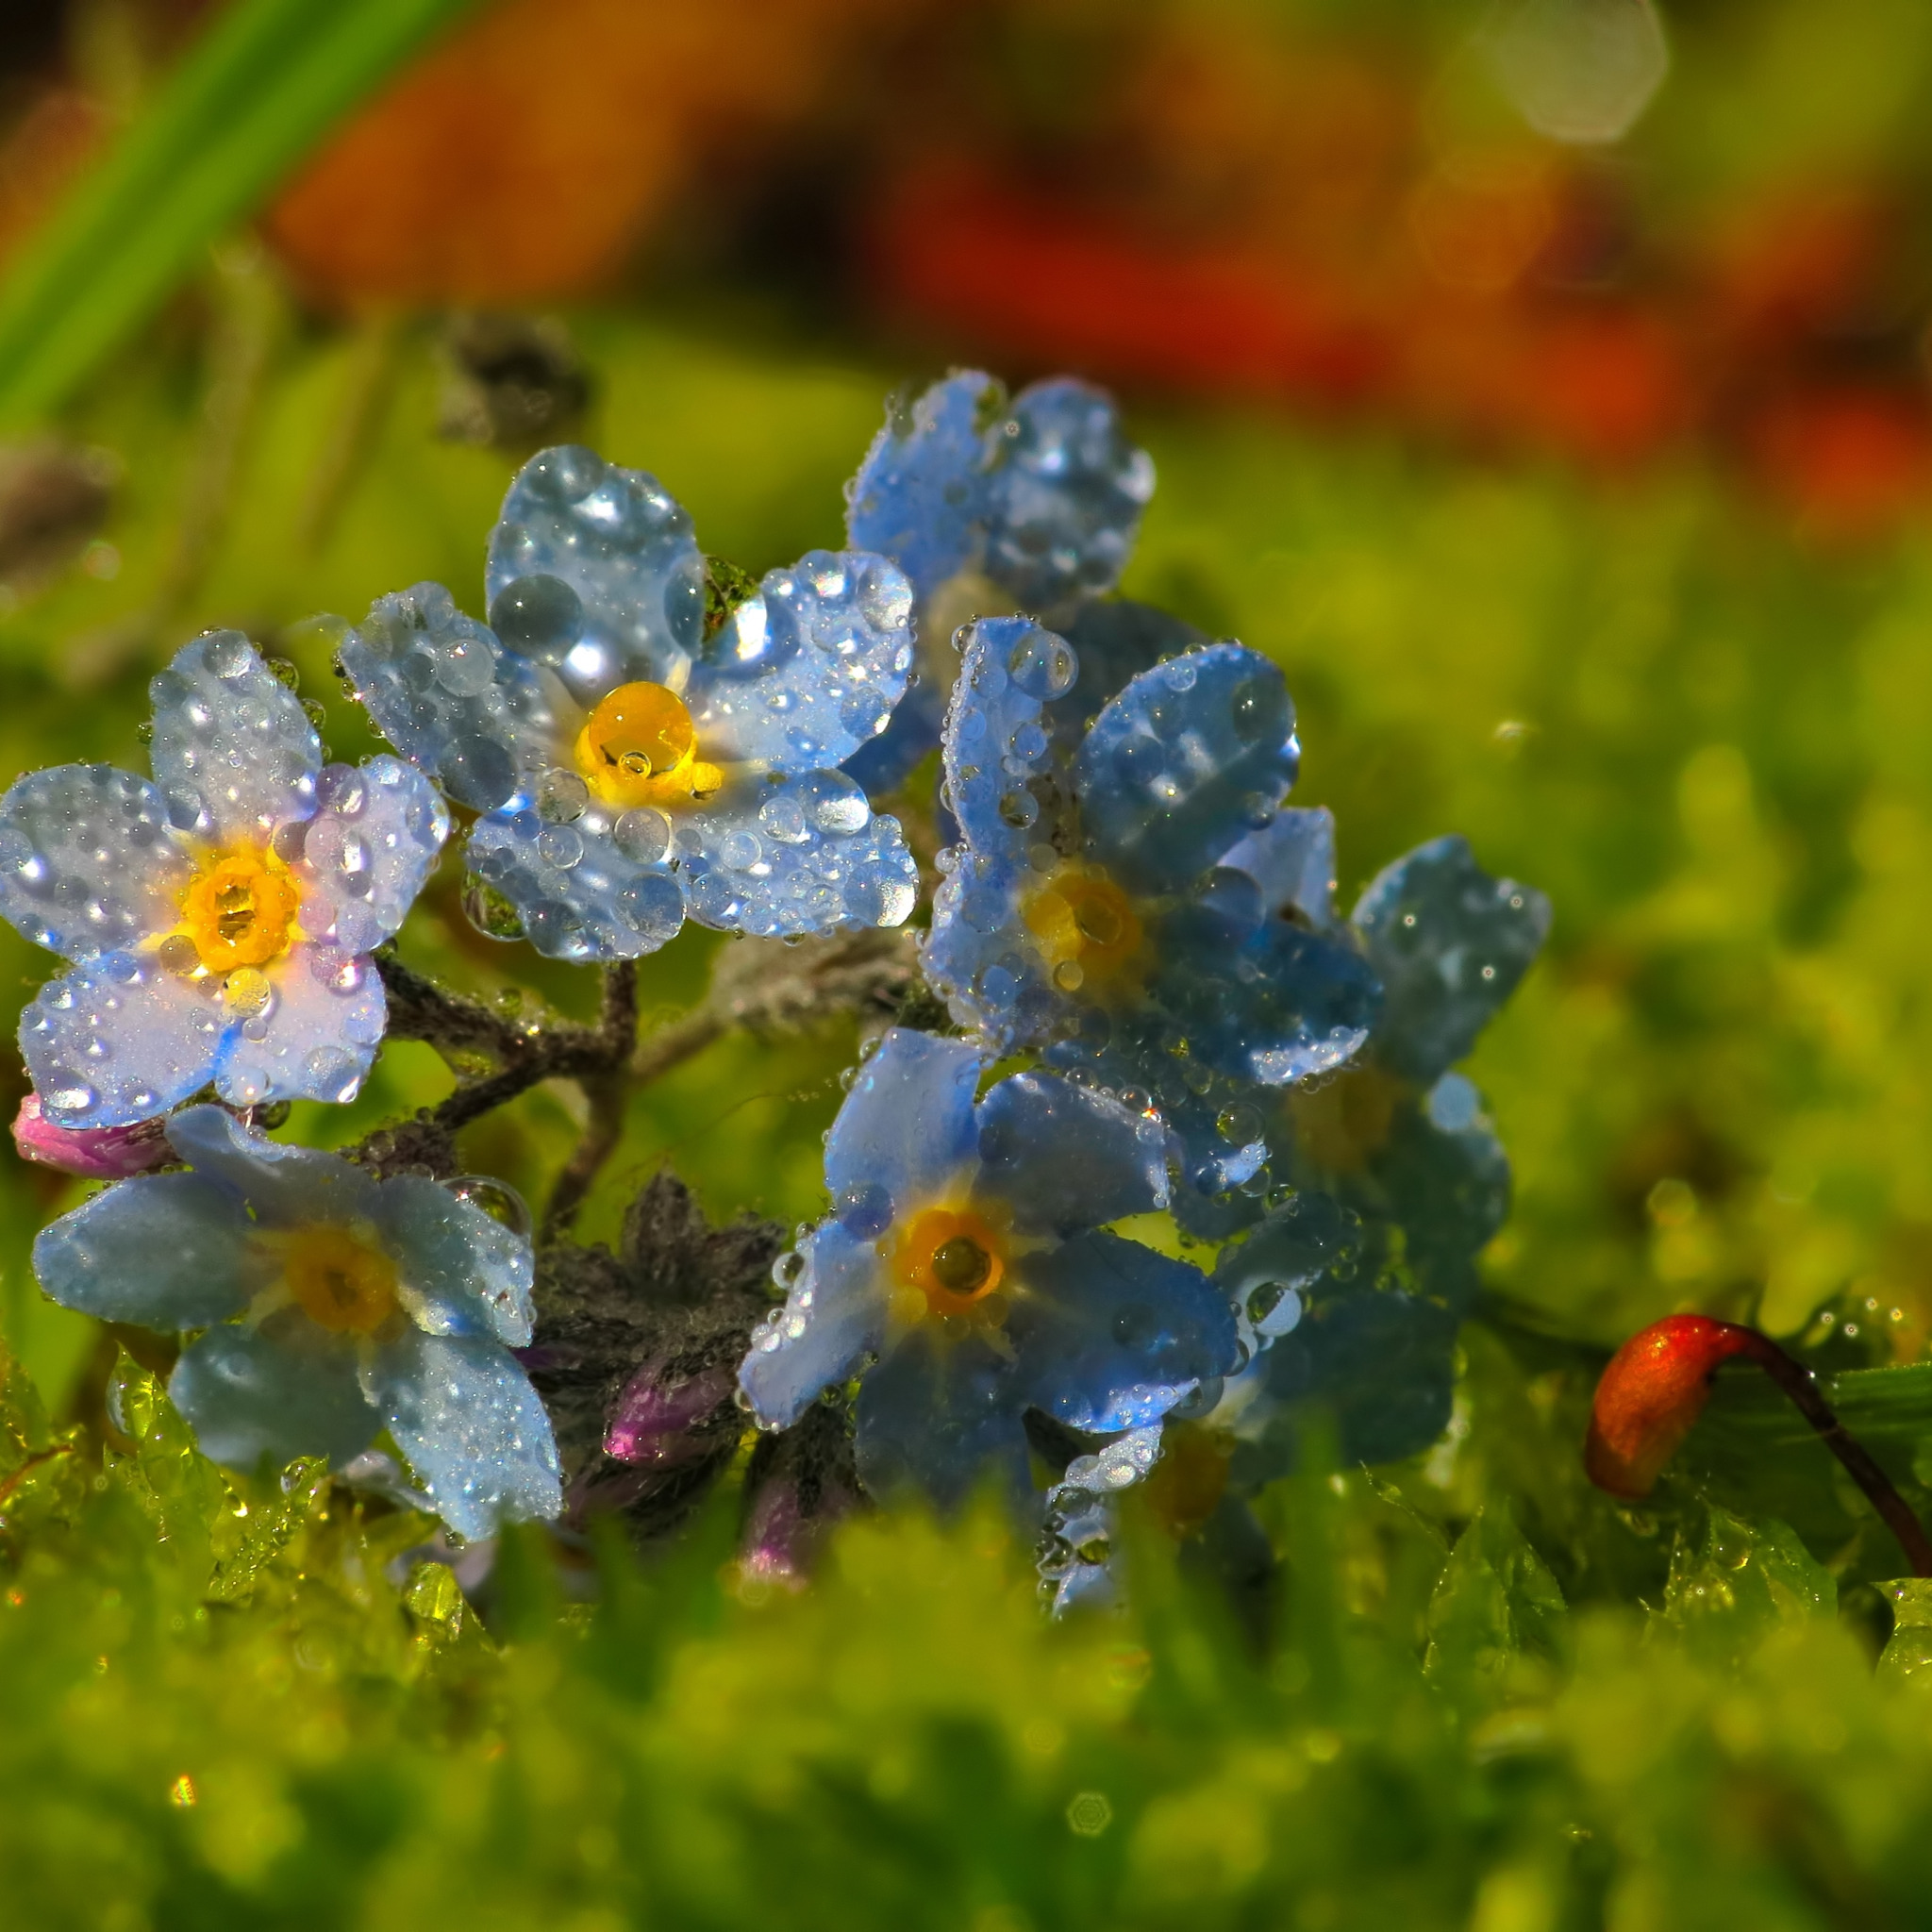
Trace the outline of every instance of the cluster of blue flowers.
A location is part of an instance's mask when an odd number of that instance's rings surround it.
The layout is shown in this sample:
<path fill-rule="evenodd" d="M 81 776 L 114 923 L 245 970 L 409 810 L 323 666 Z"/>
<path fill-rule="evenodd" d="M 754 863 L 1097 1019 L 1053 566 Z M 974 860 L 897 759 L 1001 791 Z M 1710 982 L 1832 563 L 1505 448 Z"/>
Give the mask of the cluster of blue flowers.
<path fill-rule="evenodd" d="M 1143 606 L 1098 595 L 1123 570 L 1153 475 L 1093 391 L 1044 384 L 1004 413 L 970 375 L 951 378 L 886 427 L 854 489 L 854 527 L 885 534 L 928 610 L 969 610 L 989 579 L 1028 614 L 978 615 L 961 626 L 942 724 L 941 808 L 958 837 L 941 854 L 923 968 L 962 1038 L 889 1032 L 843 1107 L 826 1149 L 833 1213 L 778 1266 L 787 1299 L 756 1335 L 740 1383 L 762 1424 L 784 1426 L 817 1394 L 856 1375 L 858 1468 L 874 1494 L 910 1483 L 945 1505 L 990 1477 L 1028 1495 L 1027 1411 L 1076 1431 L 1084 1449 L 1047 1497 L 1047 1575 L 1062 1604 L 1108 1591 L 1108 1498 L 1153 1469 L 1169 1422 L 1215 1442 L 1235 1499 L 1289 1468 L 1310 1403 L 1338 1413 L 1347 1456 L 1384 1460 L 1424 1448 L 1448 1422 L 1453 1336 L 1474 1288 L 1474 1259 L 1507 1212 L 1507 1165 L 1470 1083 L 1450 1070 L 1524 975 L 1548 927 L 1542 896 L 1482 872 L 1460 839 L 1438 840 L 1391 865 L 1344 921 L 1334 910 L 1334 828 L 1328 813 L 1283 807 L 1300 760 L 1291 699 L 1272 662 Z M 1108 1224 L 1163 1208 L 1180 1246 L 1219 1245 L 1212 1270 L 1108 1230 Z M 974 1097 L 991 1064 L 1023 1053 L 1036 1063 Z M 1003 479 L 1001 440 L 1035 458 L 1018 478 Z"/>
<path fill-rule="evenodd" d="M 237 1466 L 314 1453 L 345 1467 L 383 1441 L 450 1529 L 469 1538 L 564 1507 L 553 1430 L 516 1355 L 533 1334 L 532 1244 L 459 1187 L 272 1141 L 255 1111 L 277 1100 L 352 1098 L 385 1030 L 376 946 L 397 930 L 463 810 L 467 902 L 485 929 L 566 961 L 624 962 L 665 945 L 688 918 L 727 933 L 791 937 L 907 922 L 921 882 L 899 822 L 872 804 L 940 748 L 938 883 L 920 958 L 952 1029 L 891 1028 L 871 1048 L 826 1142 L 830 1213 L 774 1270 L 784 1297 L 749 1337 L 739 1396 L 762 1428 L 782 1429 L 855 1381 L 854 1454 L 866 1491 L 954 1505 L 989 1483 L 1047 1521 L 1045 1575 L 1060 1604 L 1106 1595 L 1112 1495 L 1149 1474 L 1182 1428 L 1219 1459 L 1229 1506 L 1289 1465 L 1309 1404 L 1336 1414 L 1349 1457 L 1410 1455 L 1447 1422 L 1452 1339 L 1507 1201 L 1507 1163 L 1457 1063 L 1524 974 L 1548 925 L 1540 895 L 1483 873 L 1461 840 L 1438 840 L 1393 864 L 1339 918 L 1331 820 L 1284 805 L 1300 759 L 1291 699 L 1267 658 L 1113 594 L 1155 480 L 1104 393 L 1066 379 L 1007 395 L 970 371 L 891 410 L 849 491 L 848 549 L 813 552 L 723 601 L 684 511 L 656 479 L 572 447 L 543 451 L 514 478 L 488 550 L 486 623 L 434 583 L 387 595 L 336 639 L 342 674 L 396 756 L 325 767 L 310 717 L 274 667 L 233 632 L 197 639 L 154 682 L 153 782 L 100 765 L 28 774 L 0 799 L 0 913 L 72 963 L 26 1009 L 20 1040 L 36 1091 L 22 1147 L 114 1184 L 44 1231 L 35 1252 L 42 1285 L 68 1307 L 187 1337 L 170 1390 L 208 1454 Z"/>

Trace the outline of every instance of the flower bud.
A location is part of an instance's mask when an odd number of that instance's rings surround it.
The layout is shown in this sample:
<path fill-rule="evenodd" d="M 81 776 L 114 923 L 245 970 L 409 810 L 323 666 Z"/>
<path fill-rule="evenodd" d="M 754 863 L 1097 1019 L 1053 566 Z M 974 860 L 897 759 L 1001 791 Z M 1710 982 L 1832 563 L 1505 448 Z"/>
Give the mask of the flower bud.
<path fill-rule="evenodd" d="M 91 1180 L 117 1180 L 142 1173 L 175 1158 L 165 1134 L 165 1116 L 125 1125 L 75 1129 L 65 1128 L 44 1118 L 38 1094 L 27 1093 L 11 1126 L 17 1149 L 23 1158 Z"/>
<path fill-rule="evenodd" d="M 619 1395 L 607 1424 L 603 1446 L 606 1456 L 633 1467 L 671 1468 L 715 1454 L 720 1444 L 716 1432 L 699 1432 L 699 1425 L 731 1401 L 736 1385 L 733 1364 L 718 1364 L 686 1376 L 670 1371 L 661 1357 L 641 1367 Z"/>

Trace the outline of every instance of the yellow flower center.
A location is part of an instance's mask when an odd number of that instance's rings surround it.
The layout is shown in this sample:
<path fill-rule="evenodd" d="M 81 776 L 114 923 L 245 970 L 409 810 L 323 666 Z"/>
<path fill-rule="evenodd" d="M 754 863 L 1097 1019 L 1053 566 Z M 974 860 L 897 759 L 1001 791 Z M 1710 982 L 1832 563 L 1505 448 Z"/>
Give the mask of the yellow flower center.
<path fill-rule="evenodd" d="M 1073 864 L 1060 867 L 1024 904 L 1022 915 L 1051 968 L 1056 985 L 1067 992 L 1102 985 L 1115 977 L 1139 951 L 1144 936 L 1143 924 L 1130 899 L 1102 869 Z"/>
<path fill-rule="evenodd" d="M 298 888 L 285 864 L 270 851 L 241 850 L 213 858 L 199 870 L 185 890 L 180 904 L 183 927 L 202 968 L 223 975 L 242 967 L 260 967 L 278 958 L 289 946 L 300 898 Z"/>
<path fill-rule="evenodd" d="M 1284 1104 L 1300 1150 L 1315 1165 L 1335 1174 L 1359 1172 L 1388 1142 L 1398 1108 L 1408 1090 L 1394 1076 L 1373 1063 L 1346 1068 L 1318 1085 L 1291 1087 Z"/>
<path fill-rule="evenodd" d="M 339 1225 L 317 1224 L 287 1238 L 284 1280 L 292 1298 L 319 1326 L 335 1333 L 370 1334 L 381 1326 L 398 1307 L 398 1276 L 391 1257 L 372 1241 Z"/>
<path fill-rule="evenodd" d="M 894 1296 L 895 1313 L 913 1320 L 923 1315 L 969 1316 L 996 1323 L 1006 1313 L 1006 1299 L 997 1293 L 1007 1271 L 1008 1245 L 1002 1233 L 984 1213 L 969 1208 L 932 1207 L 914 1215 L 891 1240 L 890 1266 L 900 1291 Z"/>
<path fill-rule="evenodd" d="M 574 750 L 575 765 L 595 797 L 620 810 L 650 806 L 665 808 L 708 797 L 720 788 L 724 776 L 719 767 L 699 759 L 691 715 L 680 698 L 664 685 L 641 680 L 618 687 L 597 704 L 578 735 Z"/>

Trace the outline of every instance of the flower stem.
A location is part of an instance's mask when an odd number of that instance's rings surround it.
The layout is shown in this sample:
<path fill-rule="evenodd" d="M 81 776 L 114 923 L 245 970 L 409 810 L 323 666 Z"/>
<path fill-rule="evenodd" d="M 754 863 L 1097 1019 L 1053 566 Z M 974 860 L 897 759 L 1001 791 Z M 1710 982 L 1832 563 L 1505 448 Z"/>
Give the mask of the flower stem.
<path fill-rule="evenodd" d="M 1591 1480 L 1613 1495 L 1632 1499 L 1645 1495 L 1704 1407 L 1718 1368 L 1728 1358 L 1749 1359 L 1769 1376 L 1832 1451 L 1895 1536 L 1916 1576 L 1932 1576 L 1932 1538 L 1875 1459 L 1845 1428 L 1822 1394 L 1810 1371 L 1770 1338 L 1754 1328 L 1691 1313 L 1666 1317 L 1627 1341 L 1607 1367 L 1597 1388 L 1584 1462 Z"/>

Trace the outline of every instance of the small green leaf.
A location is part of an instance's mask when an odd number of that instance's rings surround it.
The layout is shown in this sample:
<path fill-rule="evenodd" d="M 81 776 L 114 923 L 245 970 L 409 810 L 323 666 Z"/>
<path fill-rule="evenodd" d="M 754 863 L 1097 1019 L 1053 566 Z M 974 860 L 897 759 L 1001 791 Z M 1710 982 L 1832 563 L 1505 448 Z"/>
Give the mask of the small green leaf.
<path fill-rule="evenodd" d="M 1506 1504 L 1493 1504 L 1481 1509 L 1452 1550 L 1428 1607 L 1425 1673 L 1453 1690 L 1466 1694 L 1504 1677 L 1521 1657 L 1555 1658 L 1560 1648 L 1567 1607 L 1554 1575 L 1514 1524 Z"/>
<path fill-rule="evenodd" d="M 50 1424 L 33 1382 L 0 1340 L 0 1532 L 22 1529 L 41 1520 L 71 1517 L 85 1488 L 76 1452 L 77 1430 L 56 1431 Z"/>
<path fill-rule="evenodd" d="M 1741 1658 L 1779 1627 L 1837 1614 L 1837 1586 L 1829 1572 L 1810 1555 L 1793 1530 L 1774 1517 L 1749 1523 L 1711 1505 L 1702 1542 L 1694 1547 L 1681 1538 L 1674 1549 L 1660 1623 L 1673 1628 L 1691 1650 L 1713 1663 Z"/>
<path fill-rule="evenodd" d="M 1877 1666 L 1881 1682 L 1919 1677 L 1921 1688 L 1932 1688 L 1932 1578 L 1912 1577 L 1892 1581 L 1880 1587 L 1893 1603 L 1893 1629 Z"/>

